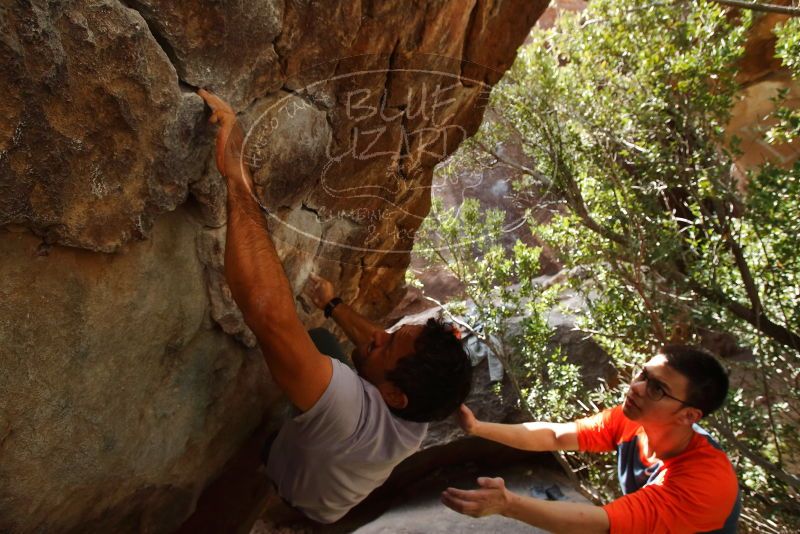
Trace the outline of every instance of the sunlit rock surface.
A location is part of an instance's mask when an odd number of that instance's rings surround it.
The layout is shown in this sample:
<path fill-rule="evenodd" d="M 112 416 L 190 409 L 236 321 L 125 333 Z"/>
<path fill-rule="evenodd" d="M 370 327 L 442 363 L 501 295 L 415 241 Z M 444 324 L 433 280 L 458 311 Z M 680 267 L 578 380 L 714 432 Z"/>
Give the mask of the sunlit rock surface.
<path fill-rule="evenodd" d="M 312 268 L 333 280 L 340 295 L 374 318 L 390 310 L 403 295 L 403 275 L 414 234 L 429 207 L 431 169 L 479 125 L 490 87 L 513 61 L 516 49 L 547 4 L 544 0 L 480 0 L 357 2 L 262 1 L 245 3 L 150 0 L 66 0 L 5 3 L 0 10 L 0 255 L 0 532 L 170 532 L 190 516 L 202 491 L 251 432 L 280 405 L 260 355 L 231 298 L 221 273 L 225 236 L 225 188 L 211 157 L 213 132 L 195 88 L 207 86 L 231 102 L 249 129 L 245 162 L 253 172 L 292 285 L 297 292 Z M 310 327 L 323 319 L 301 305 L 298 309 Z"/>

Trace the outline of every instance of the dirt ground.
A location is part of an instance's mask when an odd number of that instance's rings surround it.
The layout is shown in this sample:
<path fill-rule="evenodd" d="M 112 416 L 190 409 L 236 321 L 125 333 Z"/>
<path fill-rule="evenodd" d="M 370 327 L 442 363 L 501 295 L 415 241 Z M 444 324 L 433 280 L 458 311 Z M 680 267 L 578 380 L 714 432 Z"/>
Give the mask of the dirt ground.
<path fill-rule="evenodd" d="M 281 534 L 351 532 L 358 534 L 415 534 L 524 533 L 529 534 L 543 531 L 501 516 L 493 516 L 477 519 L 459 514 L 445 507 L 440 501 L 440 493 L 449 486 L 465 489 L 475 488 L 477 476 L 503 476 L 508 488 L 517 493 L 540 498 L 547 498 L 546 491 L 560 495 L 559 499 L 575 502 L 588 502 L 572 488 L 566 477 L 555 470 L 532 463 L 519 463 L 491 470 L 480 468 L 474 463 L 463 465 L 455 465 L 440 469 L 416 482 L 399 496 L 382 515 L 362 525 L 342 525 L 318 528 L 296 526 L 279 528 L 270 527 L 262 521 L 257 522 L 250 534 Z"/>

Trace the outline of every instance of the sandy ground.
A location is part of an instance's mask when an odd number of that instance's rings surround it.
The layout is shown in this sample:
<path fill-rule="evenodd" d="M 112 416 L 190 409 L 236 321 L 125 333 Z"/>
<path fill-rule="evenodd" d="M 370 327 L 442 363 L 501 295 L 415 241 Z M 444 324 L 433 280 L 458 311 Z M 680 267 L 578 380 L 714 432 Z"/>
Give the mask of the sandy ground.
<path fill-rule="evenodd" d="M 587 502 L 582 496 L 572 489 L 566 477 L 557 471 L 531 463 L 520 463 L 489 470 L 470 463 L 440 469 L 414 483 L 394 499 L 386 511 L 374 520 L 358 525 L 352 521 L 319 528 L 297 525 L 287 528 L 271 528 L 259 520 L 250 534 L 280 534 L 333 533 L 354 532 L 358 534 L 405 534 L 518 533 L 534 533 L 543 531 L 501 516 L 492 516 L 478 519 L 458 514 L 440 503 L 440 493 L 449 486 L 465 489 L 473 489 L 478 476 L 503 476 L 508 488 L 517 493 L 540 498 L 547 498 L 545 491 L 556 487 L 555 494 L 562 494 L 560 499 L 576 502 Z"/>
<path fill-rule="evenodd" d="M 545 532 L 520 522 L 500 516 L 491 516 L 478 519 L 459 514 L 447 508 L 440 502 L 439 497 L 442 490 L 449 486 L 470 489 L 476 486 L 475 479 L 479 476 L 500 476 L 504 478 L 507 487 L 517 493 L 540 498 L 546 498 L 544 490 L 556 485 L 563 495 L 563 499 L 576 502 L 586 502 L 582 496 L 572 489 L 566 477 L 554 471 L 544 470 L 526 465 L 516 465 L 505 467 L 491 473 L 483 472 L 479 473 L 468 465 L 458 470 L 443 470 L 425 479 L 417 496 L 396 504 L 379 518 L 354 531 L 359 534 L 431 534 L 490 533 L 499 532 L 512 534 L 521 533 Z"/>

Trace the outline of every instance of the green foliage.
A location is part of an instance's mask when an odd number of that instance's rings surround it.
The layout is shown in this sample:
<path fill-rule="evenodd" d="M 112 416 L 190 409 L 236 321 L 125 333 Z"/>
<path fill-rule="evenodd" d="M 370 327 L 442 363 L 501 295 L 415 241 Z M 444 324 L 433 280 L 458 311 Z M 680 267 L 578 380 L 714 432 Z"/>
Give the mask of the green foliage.
<path fill-rule="evenodd" d="M 776 47 L 776 56 L 782 60 L 782 64 L 789 70 L 795 80 L 800 80 L 800 18 L 791 18 L 775 28 L 774 32 L 777 38 Z M 800 137 L 800 110 L 792 109 L 784 104 L 789 95 L 787 90 L 781 90 L 774 100 L 776 104 L 776 110 L 773 115 L 778 123 L 767 132 L 766 138 L 768 142 L 773 144 L 788 143 Z"/>
<path fill-rule="evenodd" d="M 749 517 L 765 516 L 782 523 L 799 513 L 796 488 L 789 481 L 797 475 L 800 416 L 799 385 L 800 331 L 800 165 L 788 170 L 768 164 L 739 178 L 730 171 L 738 154 L 737 139 L 727 139 L 724 131 L 739 89 L 734 78 L 752 16 L 747 10 L 734 20 L 715 2 L 670 2 L 594 0 L 583 13 L 562 16 L 554 29 L 535 32 L 509 72 L 493 91 L 489 121 L 450 163 L 449 173 L 465 165 L 505 165 L 521 174 L 514 190 L 554 207 L 547 225 L 532 223 L 537 235 L 560 253 L 574 289 L 584 294 L 589 303 L 581 324 L 616 357 L 619 369 L 639 362 L 658 345 L 675 340 L 699 344 L 713 338 L 728 340 L 720 351 L 754 355 L 750 361 L 731 361 L 733 390 L 726 408 L 709 423 L 717 426 L 745 484 Z M 535 271 L 521 267 L 517 249 L 505 250 L 495 242 L 490 248 L 471 248 L 469 254 L 438 254 L 483 302 L 494 303 L 485 320 L 497 331 L 521 310 L 520 303 L 537 294 L 537 287 L 518 284 Z M 580 394 L 567 367 L 551 370 L 545 356 L 533 345 L 545 331 L 534 317 L 533 336 L 513 345 L 517 358 L 531 366 L 531 373 L 558 377 L 553 387 L 540 380 L 527 388 L 534 406 L 541 402 L 543 418 L 568 413 L 569 400 L 556 407 L 548 388 L 564 387 L 561 397 Z M 441 244 L 492 234 L 503 226 L 498 214 L 487 213 L 484 220 L 472 203 L 459 219 L 435 223 L 450 236 Z M 798 19 L 779 27 L 778 55 L 796 74 L 800 64 Z M 767 137 L 767 142 L 783 142 L 798 134 L 797 110 L 778 109 L 779 126 Z M 511 161 L 501 146 L 517 144 L 525 160 Z M 525 313 L 545 313 L 543 299 Z M 597 483 L 603 475 L 589 469 L 588 478 Z M 515 290 L 501 288 L 515 282 Z"/>
<path fill-rule="evenodd" d="M 463 284 L 463 299 L 472 303 L 472 310 L 467 312 L 470 325 L 502 362 L 514 381 L 521 399 L 526 400 L 532 416 L 540 417 L 549 416 L 573 417 L 578 412 L 576 403 L 581 387 L 579 369 L 566 361 L 557 349 L 550 346 L 549 341 L 553 333 L 546 320 L 547 311 L 554 306 L 554 288 L 544 289 L 534 281 L 540 269 L 539 260 L 540 250 L 518 241 L 511 246 L 504 246 L 501 239 L 505 233 L 505 215 L 499 210 L 482 210 L 477 199 L 466 199 L 458 209 L 443 209 L 441 201 L 434 199 L 431 213 L 418 233 L 416 251 L 432 263 L 446 266 Z"/>
<path fill-rule="evenodd" d="M 786 21 L 775 28 L 774 32 L 777 38 L 776 51 L 776 56 L 782 60 L 783 65 L 790 70 L 795 78 L 800 78 L 800 18 L 791 18 Z"/>

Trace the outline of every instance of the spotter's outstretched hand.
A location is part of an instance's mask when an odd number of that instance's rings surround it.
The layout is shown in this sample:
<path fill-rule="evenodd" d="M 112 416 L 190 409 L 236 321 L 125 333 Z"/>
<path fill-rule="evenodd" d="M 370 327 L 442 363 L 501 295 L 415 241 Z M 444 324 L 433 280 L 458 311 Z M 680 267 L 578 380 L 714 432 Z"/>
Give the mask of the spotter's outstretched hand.
<path fill-rule="evenodd" d="M 445 505 L 457 512 L 474 517 L 481 517 L 494 514 L 503 514 L 507 509 L 512 496 L 506 488 L 503 478 L 495 478 L 481 477 L 476 480 L 481 489 L 469 490 L 463 490 L 451 487 L 446 489 L 442 494 L 441 499 Z"/>
<path fill-rule="evenodd" d="M 471 409 L 464 404 L 461 404 L 460 409 L 456 412 L 459 425 L 466 434 L 472 435 L 475 431 L 478 421 Z"/>

